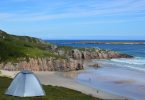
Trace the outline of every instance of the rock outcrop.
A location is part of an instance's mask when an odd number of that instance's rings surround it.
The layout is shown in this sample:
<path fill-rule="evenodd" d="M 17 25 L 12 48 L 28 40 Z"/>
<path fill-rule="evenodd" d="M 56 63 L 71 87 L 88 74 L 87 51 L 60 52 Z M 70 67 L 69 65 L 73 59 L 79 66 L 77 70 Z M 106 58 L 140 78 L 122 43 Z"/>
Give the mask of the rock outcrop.
<path fill-rule="evenodd" d="M 0 30 L 0 69 L 9 70 L 13 71 L 25 69 L 36 71 L 68 71 L 79 70 L 83 69 L 83 60 L 100 59 L 122 58 L 132 58 L 132 56 L 111 51 L 107 50 L 98 49 L 92 48 L 75 48 L 71 47 L 59 46 L 49 43 L 46 42 L 39 39 L 27 36 L 19 36 L 11 35 L 5 32 Z"/>
<path fill-rule="evenodd" d="M 68 71 L 79 70 L 83 69 L 83 62 L 80 60 L 75 60 L 71 59 L 67 60 L 65 59 L 61 59 L 45 58 L 41 58 L 35 59 L 37 58 L 33 59 L 35 58 L 29 58 L 29 60 L 25 61 L 27 60 L 17 62 L 17 63 L 12 62 L 2 63 L 0 65 L 0 69 L 2 69 L 12 71 L 17 71 L 25 69 L 29 70 L 38 71 Z"/>
<path fill-rule="evenodd" d="M 45 58 L 30 58 L 26 60 L 27 59 L 20 60 L 20 61 L 16 63 L 17 62 L 9 62 L 1 63 L 0 65 L 0 69 L 2 69 L 12 71 L 16 71 L 25 69 L 35 71 L 66 71 L 64 72 L 69 71 L 79 70 L 83 69 L 83 60 L 99 59 L 103 59 L 120 58 L 131 58 L 133 57 L 125 54 L 121 54 L 116 52 L 97 49 L 93 49 L 93 52 L 92 49 L 81 50 L 77 49 L 73 49 L 71 50 L 66 50 L 68 51 L 61 50 L 57 50 L 56 53 L 57 54 L 62 56 L 63 55 L 67 56 L 69 58 L 64 59 L 60 59 L 50 58 L 52 57 L 48 58 L 44 57 Z"/>
<path fill-rule="evenodd" d="M 71 49 L 73 50 L 69 50 L 65 52 L 61 50 L 58 50 L 58 54 L 61 55 L 65 55 L 76 60 L 83 60 L 98 59 L 105 59 L 120 58 L 130 58 L 134 57 L 126 54 L 122 54 L 117 52 L 107 50 L 95 49 L 86 49 L 82 50 L 76 49 Z"/>
<path fill-rule="evenodd" d="M 68 58 L 66 59 L 56 59 L 49 57 L 51 58 L 30 58 L 27 60 L 20 60 L 19 62 L 15 63 L 16 62 L 11 62 L 1 63 L 0 65 L 0 69 L 8 70 L 13 71 L 23 70 L 24 69 L 36 71 L 68 71 L 79 70 L 83 69 L 83 60 L 98 59 L 103 59 L 120 58 L 129 58 L 133 57 L 125 54 L 121 54 L 111 51 L 106 51 L 100 52 L 96 50 L 97 51 L 91 51 L 85 50 L 87 51 L 83 51 L 76 49 L 69 51 L 66 52 L 62 50 L 59 50 L 58 53 L 60 55 L 64 55 L 64 54 L 68 56 Z"/>
<path fill-rule="evenodd" d="M 100 67 L 99 64 L 92 64 L 94 65 L 89 65 L 89 67 L 99 68 Z"/>

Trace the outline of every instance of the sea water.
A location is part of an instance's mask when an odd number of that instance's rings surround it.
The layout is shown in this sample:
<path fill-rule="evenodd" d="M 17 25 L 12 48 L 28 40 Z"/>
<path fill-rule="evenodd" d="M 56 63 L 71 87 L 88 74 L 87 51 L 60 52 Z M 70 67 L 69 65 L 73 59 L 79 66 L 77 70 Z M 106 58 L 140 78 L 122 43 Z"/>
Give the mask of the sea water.
<path fill-rule="evenodd" d="M 128 97 L 133 99 L 140 100 L 144 100 L 145 98 L 145 45 L 137 44 L 130 45 L 128 44 L 73 44 L 76 42 L 84 42 L 80 40 L 54 40 L 52 41 L 48 41 L 50 42 L 58 45 L 65 46 L 70 46 L 80 48 L 98 48 L 112 50 L 128 54 L 134 56 L 134 58 L 130 59 L 121 58 L 121 59 L 101 60 L 93 60 L 92 63 L 99 63 L 102 67 L 98 69 L 90 68 L 87 69 L 83 72 L 79 74 L 76 78 L 77 81 L 83 84 L 85 84 L 94 88 L 99 89 L 110 92 L 116 94 Z M 100 42 L 117 42 L 115 41 L 97 41 Z M 137 42 L 145 42 L 145 41 L 134 41 Z M 125 41 L 128 42 L 132 42 L 130 41 Z"/>

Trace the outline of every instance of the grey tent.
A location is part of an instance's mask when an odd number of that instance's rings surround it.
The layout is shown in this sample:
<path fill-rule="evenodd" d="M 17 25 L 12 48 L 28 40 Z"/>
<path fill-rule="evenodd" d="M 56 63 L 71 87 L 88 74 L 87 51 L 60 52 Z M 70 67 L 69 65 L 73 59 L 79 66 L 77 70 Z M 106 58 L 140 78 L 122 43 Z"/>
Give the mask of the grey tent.
<path fill-rule="evenodd" d="M 39 80 L 38 79 L 34 74 L 34 73 L 30 71 L 25 70 L 20 72 L 19 72 L 15 77 L 14 79 L 5 93 L 7 95 L 16 96 L 23 97 L 27 97 L 40 96 L 44 96 L 45 94 L 45 93 L 41 85 Z"/>

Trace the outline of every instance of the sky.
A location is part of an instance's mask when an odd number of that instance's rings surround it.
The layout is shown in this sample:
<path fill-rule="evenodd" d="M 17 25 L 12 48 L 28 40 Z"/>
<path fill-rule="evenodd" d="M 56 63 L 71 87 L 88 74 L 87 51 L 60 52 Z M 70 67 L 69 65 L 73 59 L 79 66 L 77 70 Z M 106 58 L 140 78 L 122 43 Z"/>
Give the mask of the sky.
<path fill-rule="evenodd" d="M 80 40 L 78 39 L 85 40 L 145 40 L 145 0 L 0 0 L 0 29 L 12 34 L 19 35 L 24 35 L 36 37 L 43 39 L 54 40 L 75 40 L 73 39 Z"/>

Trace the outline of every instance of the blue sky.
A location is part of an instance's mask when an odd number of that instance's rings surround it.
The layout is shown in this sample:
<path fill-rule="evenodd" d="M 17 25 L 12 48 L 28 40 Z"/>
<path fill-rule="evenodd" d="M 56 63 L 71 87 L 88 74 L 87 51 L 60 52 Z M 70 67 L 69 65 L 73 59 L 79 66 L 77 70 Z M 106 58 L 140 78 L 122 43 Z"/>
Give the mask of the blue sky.
<path fill-rule="evenodd" d="M 42 38 L 43 39 L 94 39 L 98 40 L 103 39 L 126 39 L 145 40 L 145 0 L 0 0 L 0 29 L 16 35 L 25 35 Z"/>

